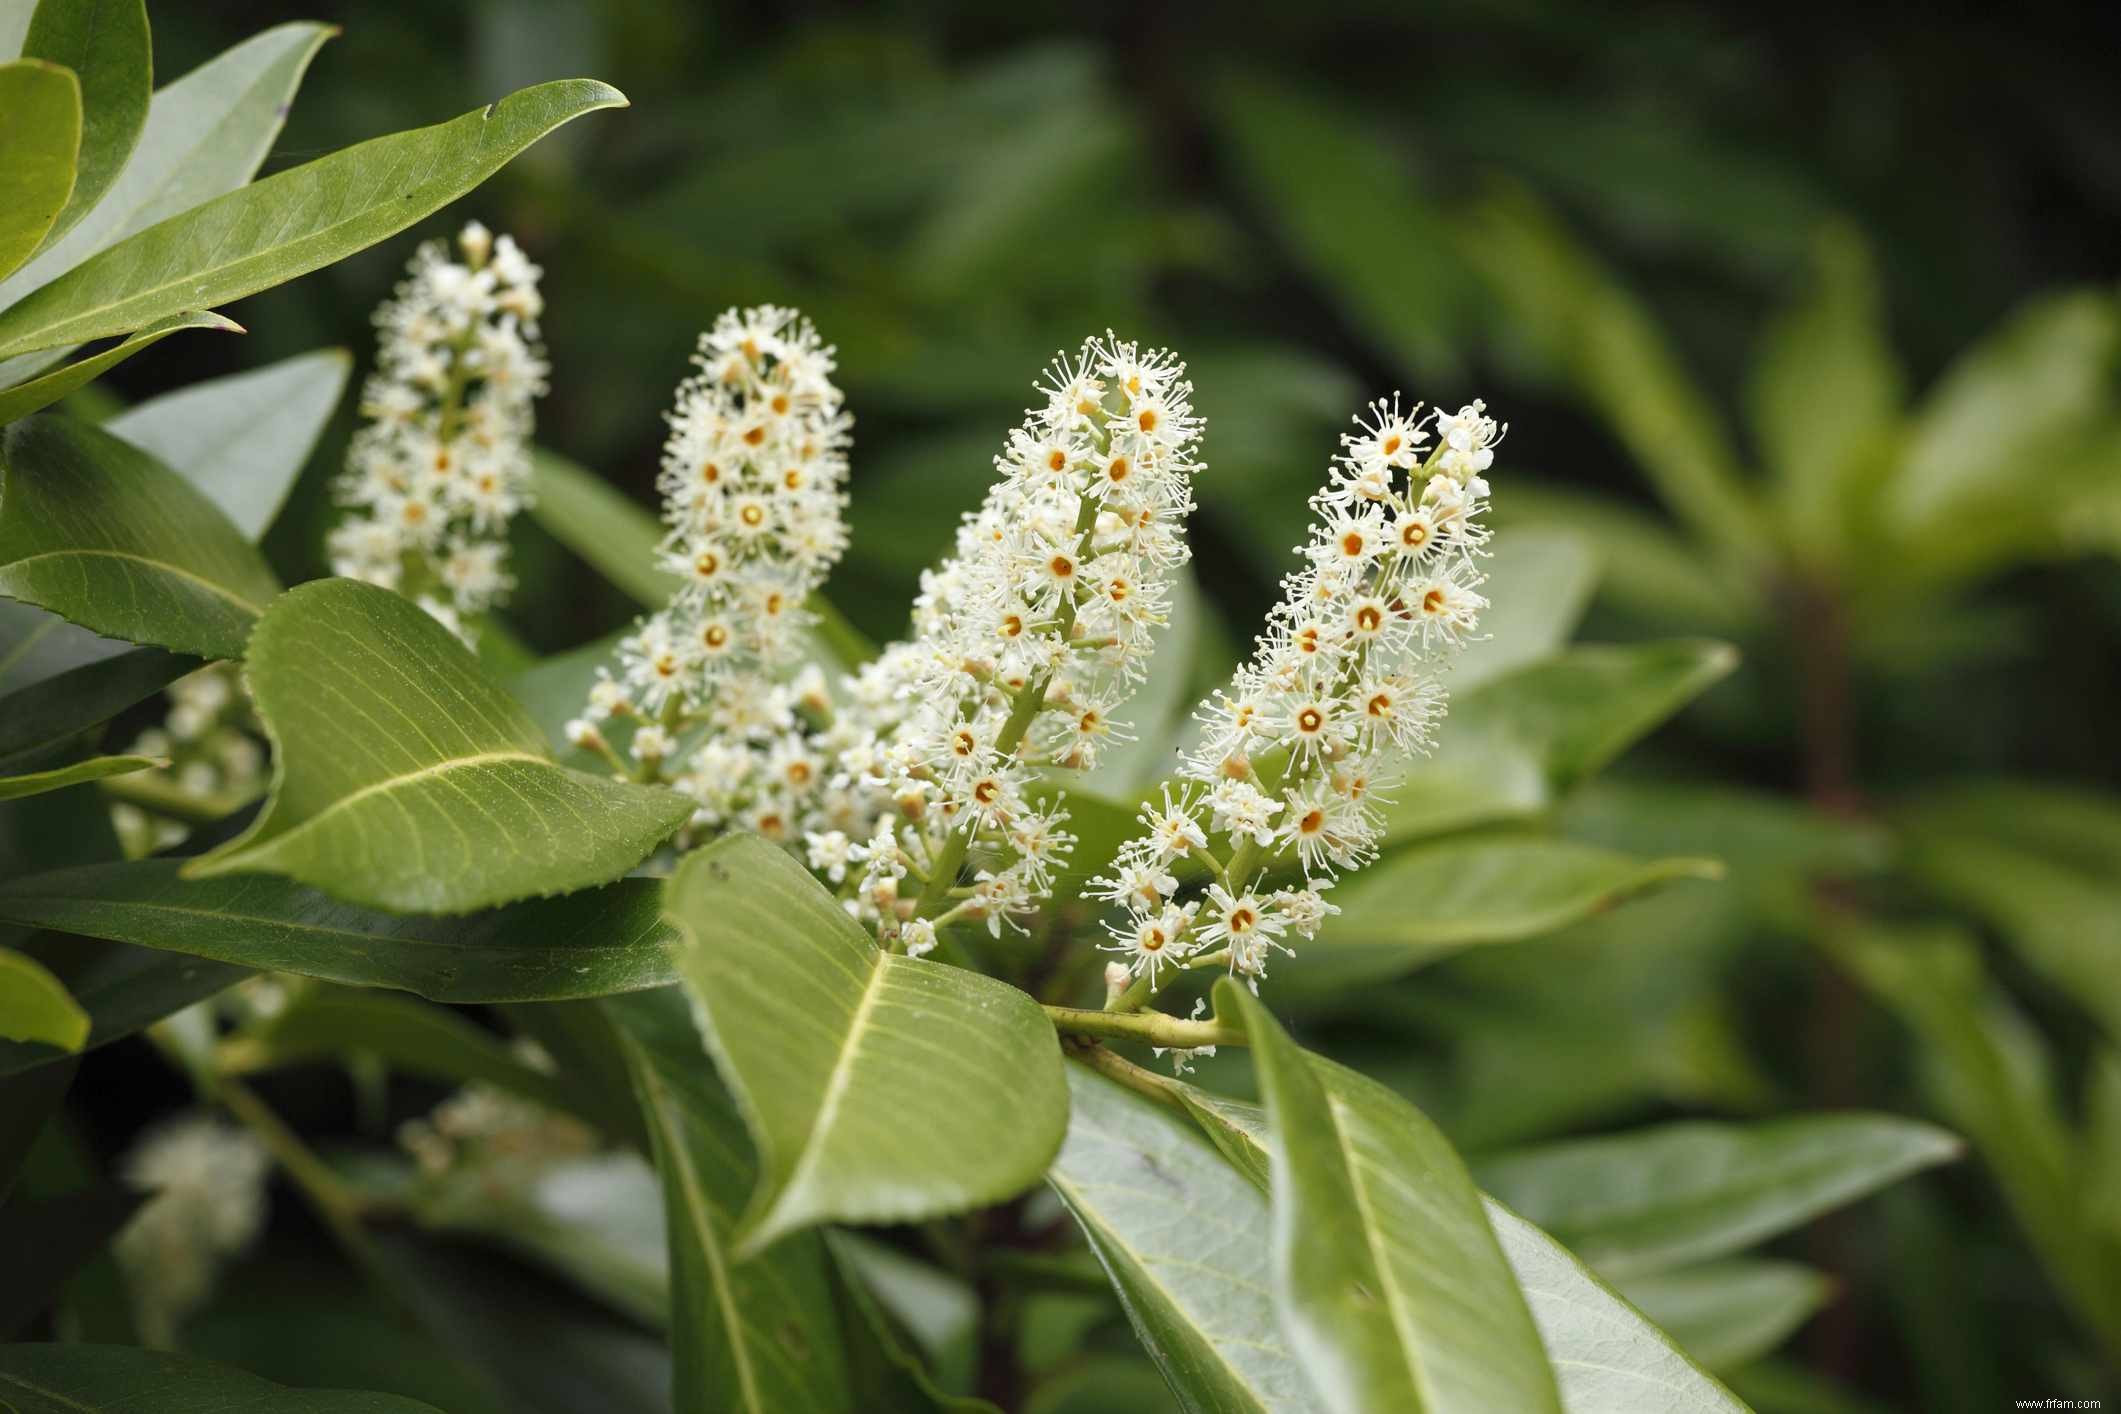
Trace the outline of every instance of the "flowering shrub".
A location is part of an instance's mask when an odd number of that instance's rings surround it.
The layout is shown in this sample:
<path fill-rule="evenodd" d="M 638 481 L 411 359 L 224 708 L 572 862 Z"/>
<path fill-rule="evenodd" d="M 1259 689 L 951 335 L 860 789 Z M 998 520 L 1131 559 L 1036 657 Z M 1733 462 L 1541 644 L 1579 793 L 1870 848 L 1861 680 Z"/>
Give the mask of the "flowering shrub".
<path fill-rule="evenodd" d="M 274 1353 L 214 1337 L 229 1302 L 277 1290 L 268 1181 L 305 1207 L 329 1277 L 494 1408 L 556 1408 L 587 1380 L 600 1403 L 697 1411 L 1070 1407 L 1039 1359 L 1041 1304 L 1057 1289 L 1122 1322 L 1182 1408 L 1606 1412 L 1740 1410 L 1690 1283 L 1717 1283 L 1751 1246 L 1956 1152 L 1931 1126 L 1856 1112 L 1672 1126 L 1467 1160 L 1406 1091 L 1307 1046 L 1317 1018 L 1447 950 L 1530 941 L 1716 863 L 1594 849 L 1551 827 L 1561 798 L 1730 666 L 1717 643 L 1562 651 L 1536 557 L 1490 531 L 1517 484 L 1485 402 L 1370 402 L 1312 487 L 1309 527 L 1246 654 L 1172 649 L 1199 608 L 1195 512 L 1222 497 L 1197 367 L 1109 331 L 1052 360 L 977 506 L 921 506 L 957 528 L 951 552 L 921 576 L 904 638 L 872 651 L 833 608 L 863 482 L 838 350 L 792 308 L 731 308 L 700 335 L 662 444 L 659 521 L 533 445 L 535 400 L 568 374 L 547 364 L 538 248 L 472 223 L 421 247 L 389 302 L 321 549 L 335 573 L 285 590 L 256 543 L 343 394 L 348 360 L 327 353 L 165 395 L 100 424 L 58 404 L 140 344 L 224 323 L 206 309 L 350 253 L 447 204 L 559 121 L 620 100 L 586 80 L 549 86 L 263 179 L 200 164 L 194 207 L 94 216 L 133 149 L 165 162 L 175 101 L 150 107 L 144 12 L 43 0 L 0 84 L 6 109 L 0 293 L 0 665 L 0 842 L 0 1087 L 0 1233 L 51 1232 L 0 1304 L 35 1338 L 0 1348 L 0 1395 L 31 1408 L 276 1406 Z M 509 625 L 511 520 L 527 511 L 642 600 L 643 618 L 585 650 L 537 662 Z M 108 1182 L 67 1121 L 73 1076 L 159 1057 L 197 1100 L 183 1119 L 129 1135 Z M 320 1063 L 344 1074 L 352 1141 L 282 1100 L 279 1071 Z M 183 97 L 267 145 L 281 111 L 209 70 Z M 253 51 L 286 98 L 321 31 L 288 26 Z M 380 1358 L 360 1409 L 419 1409 L 434 1392 Z M 518 1321 L 560 1281 L 577 1290 L 533 1336 Z"/>

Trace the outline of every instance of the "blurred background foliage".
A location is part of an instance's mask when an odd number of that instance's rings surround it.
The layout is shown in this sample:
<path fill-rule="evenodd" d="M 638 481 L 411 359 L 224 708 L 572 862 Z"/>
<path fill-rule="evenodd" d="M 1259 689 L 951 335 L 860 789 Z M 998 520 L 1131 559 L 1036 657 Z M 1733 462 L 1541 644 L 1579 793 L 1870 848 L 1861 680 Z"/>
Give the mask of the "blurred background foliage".
<path fill-rule="evenodd" d="M 1705 8 L 1483 2 L 1200 10 L 931 4 L 711 9 L 671 0 L 375 0 L 305 12 L 346 25 L 312 70 L 269 170 L 550 77 L 594 72 L 628 92 L 631 112 L 557 134 L 453 211 L 513 232 L 545 269 L 553 386 L 539 440 L 649 503 L 665 408 L 698 329 L 731 303 L 796 303 L 835 341 L 857 426 L 852 548 L 829 593 L 861 630 L 894 637 L 919 570 L 944 548 L 1046 356 L 1105 325 L 1184 352 L 1209 421 L 1196 564 L 1210 607 L 1197 674 L 1220 671 L 1270 601 L 1335 438 L 1361 400 L 1396 388 L 1450 406 L 1478 395 L 1513 426 L 1495 478 L 1500 521 L 1557 528 L 1548 616 L 1595 642 L 1714 636 L 1740 648 L 1741 666 L 1552 818 L 1564 835 L 1645 855 L 1717 855 L 1725 881 L 1685 880 L 1534 946 L 1470 951 L 1352 995 L 1292 974 L 1281 996 L 1306 1040 L 1408 1090 L 1472 1153 L 1673 1117 L 1857 1106 L 1933 1115 L 1968 1137 L 1978 1155 L 1780 1244 L 1834 1280 L 1736 1313 L 1779 1330 L 1722 1332 L 1748 1358 L 1810 1315 L 1798 1340 L 1738 1383 L 1763 1410 L 1990 1410 L 2034 1394 L 2113 1395 L 2121 1318 L 2121 765 L 2113 740 L 2121 677 L 2121 323 L 2114 254 L 2121 225 L 2121 32 L 2102 6 Z M 413 244 L 409 235 L 236 308 L 246 341 L 174 341 L 118 370 L 121 393 L 338 343 L 372 357 L 367 319 Z M 634 606 L 524 518 L 511 623 L 537 652 L 571 649 L 624 623 Z M 297 1266 L 273 1266 L 203 1317 L 194 1347 L 259 1364 L 289 1310 L 330 1300 Z M 268 542 L 290 582 L 316 573 L 351 400 Z M 281 16 L 277 6 L 159 7 L 156 70 L 167 79 Z M 1087 1361 L 1050 1408 L 1158 1408 L 1146 1365 Z M 1046 1322 L 1054 1357 L 1126 1345 L 1107 1302 L 1084 1296 Z"/>

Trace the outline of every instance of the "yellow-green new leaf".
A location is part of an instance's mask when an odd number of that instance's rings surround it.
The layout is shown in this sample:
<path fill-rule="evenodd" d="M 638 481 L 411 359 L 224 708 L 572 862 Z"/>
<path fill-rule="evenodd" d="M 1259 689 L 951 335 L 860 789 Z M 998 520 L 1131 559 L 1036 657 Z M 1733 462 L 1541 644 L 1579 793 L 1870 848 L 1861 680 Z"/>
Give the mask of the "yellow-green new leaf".
<path fill-rule="evenodd" d="M 280 587 L 257 549 L 202 494 L 147 454 L 91 425 L 46 414 L 15 423 L 0 432 L 0 594 L 42 607 L 99 634 L 212 658 L 241 658 L 252 625 Z"/>
<path fill-rule="evenodd" d="M 1497 1410 L 1560 1413 L 1560 1396 L 1540 1337 L 1462 1161 L 1434 1124 L 1394 1091 L 1303 1052 L 1250 992 L 1227 978 L 1215 987 L 1218 1014 L 1242 1017 L 1273 1126 L 1270 1148 L 1276 1290 L 1282 1325 L 1326 1407 L 1349 1414 L 1385 1409 L 1434 1414 Z"/>
<path fill-rule="evenodd" d="M 306 584 L 281 597 L 259 623 L 248 650 L 247 677 L 259 718 L 275 745 L 272 793 L 265 810 L 243 835 L 185 867 L 193 879 L 249 870 L 284 874 L 354 902 L 401 912 L 459 913 L 533 896 L 554 895 L 609 882 L 634 866 L 690 817 L 691 801 L 675 792 L 593 776 L 555 764 L 538 727 L 456 638 L 421 609 L 390 591 L 346 579 Z"/>
<path fill-rule="evenodd" d="M 526 89 L 451 122 L 371 140 L 211 200 L 108 248 L 0 314 L 0 357 L 130 331 L 183 309 L 223 303 L 297 277 L 384 239 L 467 192 L 548 131 L 587 112 L 625 104 L 618 91 L 592 80 L 561 80 Z"/>
<path fill-rule="evenodd" d="M 65 66 L 78 76 L 81 92 L 82 124 L 76 175 L 70 199 L 44 239 L 46 245 L 63 235 L 105 196 L 135 148 L 147 116 L 152 88 L 151 38 L 144 0 L 39 0 L 24 41 L 23 56 Z"/>
<path fill-rule="evenodd" d="M 0 391 L 0 424 L 10 423 L 57 402 L 111 368 L 174 333 L 189 327 L 242 334 L 242 326 L 214 312 L 188 311 L 168 317 L 103 351 Z"/>
<path fill-rule="evenodd" d="M 21 1043 L 44 1043 L 69 1052 L 78 1051 L 88 1038 L 90 1017 L 68 992 L 63 983 L 37 961 L 11 949 L 0 949 L 0 1036 Z"/>
<path fill-rule="evenodd" d="M 136 755 L 117 755 L 97 757 L 45 771 L 13 776 L 0 777 L 0 801 L 40 794 L 111 776 L 170 765 L 166 759 Z"/>
<path fill-rule="evenodd" d="M 75 164 L 81 133 L 81 95 L 77 77 L 63 66 L 26 59 L 0 65 L 0 277 L 16 269 L 36 250 L 67 203 L 75 180 Z"/>
<path fill-rule="evenodd" d="M 676 963 L 707 1044 L 744 1113 L 759 1152 L 760 1179 L 738 1232 L 739 1256 L 755 1255 L 784 1234 L 823 1221 L 908 1222 L 1009 1198 L 1037 1181 L 1064 1137 L 1068 1104 L 1057 1039 L 1043 1011 L 1027 994 L 994 979 L 936 962 L 887 953 L 790 854 L 756 837 L 737 834 L 691 855 L 666 890 L 666 910 L 683 935 Z"/>

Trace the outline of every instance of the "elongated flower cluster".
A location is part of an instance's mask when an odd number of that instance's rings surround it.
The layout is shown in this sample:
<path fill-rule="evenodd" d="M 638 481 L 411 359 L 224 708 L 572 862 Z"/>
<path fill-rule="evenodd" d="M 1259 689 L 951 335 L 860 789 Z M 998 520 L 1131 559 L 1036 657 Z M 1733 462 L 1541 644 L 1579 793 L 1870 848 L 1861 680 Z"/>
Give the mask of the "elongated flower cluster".
<path fill-rule="evenodd" d="M 830 705 L 820 673 L 797 673 L 812 617 L 803 605 L 845 549 L 844 503 L 852 420 L 833 381 L 833 352 L 795 310 L 764 306 L 724 313 L 698 343 L 698 373 L 679 386 L 659 480 L 667 529 L 660 562 L 682 582 L 668 607 L 642 621 L 620 644 L 618 673 L 603 672 L 583 713 L 566 728 L 572 744 L 602 753 L 621 775 L 673 785 L 696 799 L 694 831 L 739 826 L 782 841 L 850 819 L 824 792 L 836 743 L 817 736 Z"/>
<path fill-rule="evenodd" d="M 954 556 L 923 577 L 911 643 L 888 652 L 858 675 L 852 690 L 864 737 L 841 758 L 855 782 L 891 806 L 864 844 L 828 835 L 812 841 L 812 864 L 829 871 L 850 856 L 866 865 L 857 899 L 884 939 L 917 953 L 932 945 L 936 925 L 961 919 L 1000 923 L 1036 908 L 1073 845 L 1065 810 L 1036 790 L 1041 769 L 1089 767 L 1116 735 L 1111 715 L 1145 676 L 1152 631 L 1167 619 L 1171 573 L 1189 558 L 1181 526 L 1193 507 L 1191 486 L 1200 427 L 1182 365 L 1164 351 L 1147 352 L 1109 335 L 1056 360 L 1038 389 L 1041 399 L 995 461 L 998 478 L 981 507 L 960 524 Z M 919 881 L 917 896 L 903 886 L 909 874 Z"/>
<path fill-rule="evenodd" d="M 211 807 L 216 813 L 237 809 L 260 793 L 266 784 L 266 756 L 255 735 L 247 697 L 234 665 L 222 663 L 202 668 L 171 683 L 164 691 L 169 707 L 161 725 L 142 729 L 129 748 L 130 753 L 167 759 L 171 765 L 128 776 L 115 788 L 128 794 L 110 807 L 113 825 L 128 857 L 140 857 L 184 841 L 191 827 L 168 810 Z"/>
<path fill-rule="evenodd" d="M 1425 750 L 1446 703 L 1442 677 L 1486 604 L 1479 592 L 1487 470 L 1503 431 L 1476 401 L 1454 414 L 1402 412 L 1396 398 L 1372 404 L 1335 459 L 1326 485 L 1311 501 L 1314 518 L 1301 570 L 1288 575 L 1251 660 L 1198 711 L 1203 737 L 1184 757 L 1177 785 L 1139 815 L 1145 832 L 1125 845 L 1094 891 L 1128 910 L 1106 946 L 1153 989 L 1162 967 L 1223 964 L 1257 988 L 1271 952 L 1310 936 L 1335 909 L 1323 896 L 1338 875 L 1374 858 L 1379 836 L 1378 795 L 1412 754 Z M 1214 881 L 1201 896 L 1181 903 L 1177 868 L 1188 859 L 1205 866 Z M 1300 885 L 1269 887 L 1269 875 L 1301 876 Z"/>
<path fill-rule="evenodd" d="M 464 619 L 494 607 L 514 585 L 507 569 L 506 524 L 529 500 L 533 400 L 544 392 L 548 370 L 538 339 L 540 273 L 511 238 L 472 222 L 457 236 L 458 261 L 438 241 L 421 245 L 392 299 L 378 309 L 379 365 L 363 391 L 362 411 L 369 421 L 355 434 L 336 494 L 352 512 L 328 537 L 334 573 L 398 590 L 461 633 Z"/>
<path fill-rule="evenodd" d="M 116 1238 L 113 1251 L 125 1274 L 139 1329 L 148 1345 L 172 1346 L 178 1325 L 209 1296 L 222 1265 L 248 1247 L 264 1224 L 269 1157 L 258 1140 L 203 1113 L 190 1111 L 146 1134 L 125 1158 L 123 1172 L 128 1183 L 151 1194 Z"/>

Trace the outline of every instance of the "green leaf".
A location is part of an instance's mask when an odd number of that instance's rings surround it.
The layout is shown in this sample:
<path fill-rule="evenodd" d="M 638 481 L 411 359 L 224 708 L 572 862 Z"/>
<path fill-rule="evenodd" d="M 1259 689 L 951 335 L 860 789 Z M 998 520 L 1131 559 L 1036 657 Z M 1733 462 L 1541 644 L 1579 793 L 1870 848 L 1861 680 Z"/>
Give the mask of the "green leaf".
<path fill-rule="evenodd" d="M 276 1414 L 440 1414 L 432 1406 L 399 1397 L 365 1392 L 293 1389 L 264 1380 L 245 1371 L 171 1353 L 120 1346 L 45 1343 L 0 1347 L 0 1394 L 22 1414 L 124 1414 L 151 1409 L 158 1414 L 223 1414 L 239 1408 L 270 1409 Z"/>
<path fill-rule="evenodd" d="M 80 1049 L 91 1050 L 126 1037 L 220 991 L 249 975 L 248 969 L 118 944 L 46 933 L 23 941 L 21 951 L 56 976 L 91 1020 L 88 1034 Z M 49 1046 L 0 1041 L 0 1078 L 67 1058 Z"/>
<path fill-rule="evenodd" d="M 1904 398 L 1903 377 L 1885 334 L 1883 303 L 1869 251 L 1855 231 L 1839 224 L 1822 229 L 1815 243 L 1813 287 L 1767 329 L 1754 362 L 1746 397 L 1754 437 L 1777 488 L 1794 553 L 1803 563 L 1831 569 L 1846 555 L 1857 499 L 1872 488 L 1898 425 Z"/>
<path fill-rule="evenodd" d="M 200 665 L 198 659 L 100 637 L 34 606 L 0 598 L 0 770 L 33 763 L 43 753 L 108 719 Z"/>
<path fill-rule="evenodd" d="M 1331 102 L 1264 79 L 1248 77 L 1225 81 L 1218 96 L 1221 134 L 1234 150 L 1240 173 L 1254 190 L 1258 204 L 1349 320 L 1403 367 L 1426 377 L 1457 368 L 1459 359 L 1452 342 L 1467 305 L 1466 286 L 1449 227 L 1435 206 L 1422 197 L 1406 160 L 1376 140 L 1374 127 Z"/>
<path fill-rule="evenodd" d="M 674 792 L 591 776 L 555 765 L 538 728 L 455 637 L 416 606 L 384 589 L 348 580 L 325 580 L 298 587 L 275 602 L 252 637 L 246 675 L 258 715 L 275 748 L 272 796 L 246 833 L 186 866 L 186 878 L 207 878 L 239 871 L 275 871 L 368 906 L 408 912 L 461 913 L 533 895 L 550 896 L 608 882 L 624 873 L 689 818 L 692 802 Z"/>
<path fill-rule="evenodd" d="M 1836 1112 L 1745 1124 L 1689 1121 L 1665 1124 L 1614 1136 L 1556 1142 L 1481 1160 L 1473 1168 L 1485 1189 L 1559 1239 L 1585 1261 L 1612 1278 L 1663 1270 L 1740 1251 L 1931 1166 L 1955 1159 L 1961 1150 L 1957 1138 L 1927 1123 L 1883 1115 Z"/>
<path fill-rule="evenodd" d="M 1760 513 L 1721 420 L 1648 310 L 1599 265 L 1529 193 L 1516 189 L 1477 206 L 1467 225 L 1463 246 L 1520 333 L 1565 375 L 1636 460 L 1672 513 L 1718 549 L 1750 566 L 1767 559 Z"/>
<path fill-rule="evenodd" d="M 0 205 L 0 277 L 16 269 L 36 250 L 66 206 L 75 181 L 82 117 L 80 85 L 75 75 L 64 67 L 35 60 L 17 60 L 0 66 L 0 174 L 4 174 Z"/>
<path fill-rule="evenodd" d="M 36 795 L 108 777 L 146 769 L 167 767 L 170 762 L 161 758 L 132 755 L 91 757 L 66 766 L 24 775 L 0 777 L 0 801 Z"/>
<path fill-rule="evenodd" d="M 1735 1370 L 1777 1348 L 1832 1297 L 1835 1283 L 1817 1270 L 1797 1263 L 1753 1258 L 1735 1258 L 1632 1278 L 1619 1284 L 1623 1295 L 1678 1342 L 1692 1358 L 1711 1370 Z"/>
<path fill-rule="evenodd" d="M 100 634 L 208 657 L 241 658 L 252 624 L 279 587 L 256 548 L 198 491 L 152 458 L 98 428 L 48 414 L 15 423 L 0 433 L 0 593 L 45 608 Z"/>
<path fill-rule="evenodd" d="M 556 1000 L 600 996 L 664 985 L 675 979 L 667 948 L 676 933 L 661 917 L 662 881 L 639 878 L 453 918 L 422 917 L 364 909 L 287 879 L 260 875 L 184 880 L 179 859 L 154 859 L 78 866 L 0 883 L 0 919 L 358 986 L 401 988 L 436 1001 L 463 1004 Z"/>
<path fill-rule="evenodd" d="M 206 494 L 248 538 L 259 539 L 273 521 L 343 395 L 353 358 L 342 349 L 326 349 L 289 358 L 266 367 L 202 381 L 138 404 L 101 424 L 105 430 L 154 456 Z"/>
<path fill-rule="evenodd" d="M 1068 1208 L 1119 1294 L 1131 1324 L 1186 1411 L 1289 1411 L 1322 1408 L 1279 1328 L 1274 1307 L 1267 1196 L 1183 1119 L 1079 1065 L 1066 1066 L 1071 1104 L 1067 1139 L 1046 1178 Z"/>
<path fill-rule="evenodd" d="M 571 1085 L 520 1060 L 502 1040 L 462 1015 L 409 997 L 369 990 L 316 986 L 303 988 L 278 1012 L 215 1046 L 215 1068 L 220 1074 L 243 1075 L 363 1052 L 379 1057 L 393 1070 L 459 1085 L 477 1082 L 507 1091 L 548 1109 L 579 1112 L 584 1108 Z"/>
<path fill-rule="evenodd" d="M 607 1002 L 604 1009 L 616 1026 L 662 1176 L 669 1240 L 678 1414 L 775 1414 L 856 1408 L 840 1356 L 843 1339 L 832 1297 L 822 1235 L 799 1234 L 748 1261 L 735 1252 L 736 1221 L 756 1174 L 754 1162 L 735 1104 L 702 1061 L 695 1030 L 678 995 L 663 991 Z"/>
<path fill-rule="evenodd" d="M 19 1043 L 42 1043 L 69 1052 L 79 1051 L 89 1036 L 90 1018 L 57 977 L 35 960 L 11 949 L 0 948 L 0 1036 Z"/>
<path fill-rule="evenodd" d="M 242 327 L 218 314 L 193 311 L 172 315 L 96 355 L 75 362 L 0 391 L 0 424 L 15 421 L 59 401 L 116 365 L 171 334 L 187 328 L 202 328 L 216 331 L 242 333 Z"/>
<path fill-rule="evenodd" d="M 581 646 L 540 660 L 508 680 L 511 695 L 525 708 L 549 741 L 555 744 L 563 763 L 595 770 L 602 761 L 596 754 L 567 744 L 564 728 L 567 721 L 582 714 L 599 668 L 613 668 L 620 640 L 632 630 L 622 630 Z M 604 727 L 606 737 L 622 753 L 630 740 L 630 727 L 616 718 Z"/>
<path fill-rule="evenodd" d="M 1912 873 L 1940 897 L 1991 925 L 2031 969 L 2100 1021 L 2110 1041 L 2121 1042 L 2121 989 L 2115 986 L 2116 964 L 2121 961 L 2121 801 L 2084 791 L 2001 782 L 1965 785 L 1930 793 L 1894 814 L 1905 844 L 1904 862 Z"/>
<path fill-rule="evenodd" d="M 44 239 L 47 244 L 63 235 L 105 196 L 130 157 L 146 121 L 152 88 L 151 42 L 144 0 L 40 0 L 24 40 L 23 56 L 65 66 L 79 78 L 82 116 L 77 170 L 70 199 Z"/>
<path fill-rule="evenodd" d="M 0 1338 L 12 1339 L 41 1311 L 49 1307 L 67 1281 L 96 1256 L 145 1199 L 145 1194 L 108 1184 L 99 1184 L 76 1191 L 41 1197 L 18 1196 L 0 1207 L 0 1252 L 10 1253 L 10 1278 L 0 1289 Z"/>
<path fill-rule="evenodd" d="M 25 352 L 135 330 L 177 311 L 219 304 L 293 279 L 392 235 L 470 190 L 547 132 L 582 113 L 625 104 L 622 94 L 593 80 L 562 80 L 529 88 L 445 124 L 371 140 L 224 195 L 112 246 L 0 313 L 0 355 Z"/>
<path fill-rule="evenodd" d="M 855 1342 L 849 1361 L 861 1386 L 864 1368 L 889 1367 L 895 1372 L 885 1376 L 896 1384 L 913 1386 L 905 1402 L 954 1414 L 992 1414 L 993 1406 L 980 1400 L 953 1397 L 944 1391 L 966 1388 L 974 1382 L 982 1303 L 970 1281 L 910 1256 L 898 1248 L 847 1229 L 827 1229 L 824 1240 L 840 1275 L 840 1286 L 861 1326 L 874 1336 L 877 1357 L 864 1366 L 863 1341 Z"/>
<path fill-rule="evenodd" d="M 676 962 L 708 1046 L 737 1100 L 758 1148 L 760 1179 L 736 1236 L 739 1257 L 754 1256 L 785 1234 L 821 1221 L 900 1222 L 955 1212 L 1013 1196 L 1038 1180 L 1063 1137 L 1068 1103 L 1055 1034 L 1031 997 L 999 981 L 941 963 L 884 952 L 795 859 L 757 837 L 736 834 L 687 857 L 670 882 L 665 907 L 684 934 Z"/>
<path fill-rule="evenodd" d="M 1828 933 L 1822 939 L 1836 959 L 1914 1032 L 1930 1089 L 1946 1118 L 1972 1142 L 1995 1177 L 2007 1203 L 2055 1285 L 2082 1322 L 2103 1341 L 2110 1354 L 2121 1355 L 2121 1246 L 2097 1234 L 2096 1196 L 2083 1190 L 2080 1144 L 2060 1112 L 2046 1041 L 1989 981 L 1974 941 L 1953 928 L 1892 928 L 1874 926 Z"/>
<path fill-rule="evenodd" d="M 1739 638 L 1755 632 L 1764 611 L 1760 585 L 1727 561 L 1718 562 L 1657 512 L 1579 489 L 1513 474 L 1504 503 L 1495 509 L 1497 526 L 1535 531 L 1556 527 L 1576 536 L 1594 552 L 1598 601 L 1658 634 L 1680 633 Z"/>
<path fill-rule="evenodd" d="M 141 140 L 104 198 L 62 239 L 40 252 L 30 264 L 0 282 L 0 307 L 6 307 L 113 242 L 248 183 L 282 127 L 290 102 L 311 59 L 335 29 L 315 23 L 282 24 L 234 47 L 153 94 Z M 0 383 L 8 382 L 9 364 L 0 363 Z"/>
<path fill-rule="evenodd" d="M 1554 1371 L 1566 1414 L 1741 1414 L 1744 1409 L 1716 1380 L 1694 1365 L 1666 1333 L 1646 1319 L 1553 1238 L 1490 1197 L 1482 1197 L 1485 1213 L 1529 1308 Z M 1182 1082 L 1159 1081 L 1177 1098 L 1223 1154 L 1263 1192 L 1269 1190 L 1270 1148 L 1267 1114 L 1261 1106 L 1214 1095 Z M 1321 1076 L 1329 1087 L 1350 1072 L 1336 1067 Z"/>
<path fill-rule="evenodd" d="M 1747 1414 L 1746 1406 L 1692 1359 L 1669 1334 L 1599 1279 L 1561 1243 L 1490 1198 L 1485 1212 L 1526 1300 L 1550 1358 L 1566 1414 Z"/>
<path fill-rule="evenodd" d="M 1328 1408 L 1348 1411 L 1560 1410 L 1557 1386 L 1536 1328 L 1461 1160 L 1441 1133 L 1412 1105 L 1385 1087 L 1298 1049 L 1258 999 L 1227 978 L 1215 986 L 1218 1012 L 1243 1017 L 1273 1128 L 1271 1140 L 1275 1289 L 1283 1327 Z"/>
<path fill-rule="evenodd" d="M 643 607 L 653 611 L 664 607 L 682 583 L 657 565 L 657 549 L 665 530 L 652 513 L 586 468 L 542 447 L 533 451 L 534 500 L 530 511 L 540 526 Z"/>
<path fill-rule="evenodd" d="M 1454 694 L 1465 694 L 1481 684 L 1560 653 L 1583 616 L 1598 580 L 1598 562 L 1587 536 L 1554 526 L 1504 529 L 1490 539 L 1485 567 L 1490 605 L 1482 614 L 1480 636 L 1467 643 L 1450 670 L 1449 684 Z"/>
<path fill-rule="evenodd" d="M 1434 752 L 1414 765 L 1384 811 L 1387 838 L 1395 842 L 1489 821 L 1528 817 L 1540 813 L 1730 671 L 1737 661 L 1735 651 L 1720 642 L 1682 641 L 1622 646 L 1580 646 L 1493 680 L 1454 699 Z"/>

